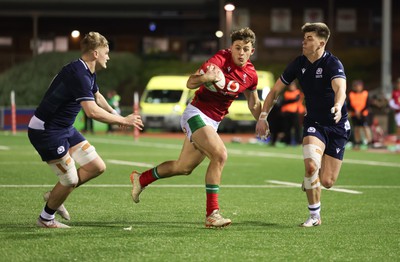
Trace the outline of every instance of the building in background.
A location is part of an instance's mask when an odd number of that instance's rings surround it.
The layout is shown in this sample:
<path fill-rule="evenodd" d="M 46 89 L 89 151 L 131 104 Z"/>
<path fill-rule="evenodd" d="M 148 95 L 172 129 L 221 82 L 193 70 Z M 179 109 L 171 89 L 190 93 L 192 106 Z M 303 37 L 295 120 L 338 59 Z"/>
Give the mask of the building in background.
<path fill-rule="evenodd" d="M 225 43 L 216 36 L 216 32 L 226 30 L 225 10 L 223 8 L 226 2 L 222 0 L 115 0 L 111 2 L 107 0 L 0 0 L 0 72 L 21 61 L 43 52 L 75 50 L 79 49 L 79 39 L 83 36 L 72 37 L 71 32 L 76 29 L 83 34 L 89 31 L 98 31 L 110 38 L 110 46 L 113 52 L 126 51 L 144 55 L 175 58 L 185 61 L 201 60 L 217 51 Z M 266 1 L 244 0 L 232 0 L 235 8 L 232 14 L 231 29 L 249 26 L 258 34 L 256 53 L 253 58 L 254 62 L 268 65 L 286 63 L 301 52 L 301 36 L 298 29 L 306 22 L 323 21 L 329 25 L 334 36 L 328 44 L 328 48 L 340 57 L 347 68 L 358 68 L 361 73 L 366 71 L 377 72 L 367 79 L 371 86 L 379 86 L 380 82 L 382 31 L 382 0 L 365 2 L 353 0 L 303 1 L 300 7 L 297 0 L 274 0 Z M 392 41 L 392 70 L 395 78 L 400 72 L 400 31 L 395 29 L 400 27 L 400 17 L 396 15 L 395 10 L 400 10 L 400 1 L 392 1 Z"/>

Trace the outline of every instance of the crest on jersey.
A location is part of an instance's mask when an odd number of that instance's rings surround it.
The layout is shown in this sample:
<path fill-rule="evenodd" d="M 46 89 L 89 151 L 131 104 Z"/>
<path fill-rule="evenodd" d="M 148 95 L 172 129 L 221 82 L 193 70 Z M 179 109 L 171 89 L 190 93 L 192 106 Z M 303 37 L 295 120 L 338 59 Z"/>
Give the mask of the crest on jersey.
<path fill-rule="evenodd" d="M 309 127 L 307 130 L 308 133 L 315 133 L 316 131 L 317 130 L 313 127 Z"/>
<path fill-rule="evenodd" d="M 314 77 L 318 78 L 322 78 L 322 74 L 323 70 L 322 68 L 317 68 L 316 72 L 316 76 Z"/>
<path fill-rule="evenodd" d="M 59 146 L 57 149 L 57 154 L 62 154 L 65 150 L 64 146 Z"/>

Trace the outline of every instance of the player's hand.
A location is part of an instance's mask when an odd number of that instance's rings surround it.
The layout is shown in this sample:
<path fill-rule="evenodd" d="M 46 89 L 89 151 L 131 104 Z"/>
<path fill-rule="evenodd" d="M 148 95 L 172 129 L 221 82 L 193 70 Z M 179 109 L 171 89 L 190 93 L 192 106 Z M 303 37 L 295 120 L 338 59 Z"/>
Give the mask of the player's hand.
<path fill-rule="evenodd" d="M 262 140 L 267 140 L 269 138 L 270 134 L 269 125 L 267 121 L 265 120 L 258 120 L 256 126 L 256 136 Z"/>
<path fill-rule="evenodd" d="M 256 127 L 256 137 L 261 139 L 262 140 L 267 140 L 267 139 L 270 135 L 269 125 L 267 121 L 268 114 L 265 112 L 261 112 L 261 113 L 257 122 Z"/>
<path fill-rule="evenodd" d="M 207 70 L 203 76 L 204 82 L 217 82 L 221 80 L 218 73 L 219 72 L 219 68 L 212 64 L 208 66 Z"/>
<path fill-rule="evenodd" d="M 334 119 L 335 123 L 338 123 L 339 121 L 342 117 L 341 110 L 341 106 L 339 104 L 335 104 L 331 109 L 331 113 L 334 114 Z"/>
<path fill-rule="evenodd" d="M 131 126 L 133 126 L 139 129 L 139 130 L 143 130 L 144 125 L 143 124 L 142 119 L 141 121 L 141 116 L 136 114 L 130 114 L 125 117 L 126 122 L 129 123 L 126 125 Z"/>

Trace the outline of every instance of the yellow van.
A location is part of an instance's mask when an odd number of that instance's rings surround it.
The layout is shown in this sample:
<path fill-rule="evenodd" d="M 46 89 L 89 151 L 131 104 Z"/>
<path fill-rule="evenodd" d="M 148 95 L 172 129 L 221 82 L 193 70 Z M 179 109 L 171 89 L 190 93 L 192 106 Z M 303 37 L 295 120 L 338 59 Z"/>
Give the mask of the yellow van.
<path fill-rule="evenodd" d="M 176 131 L 181 130 L 180 123 L 180 119 L 183 112 L 187 105 L 191 100 L 194 94 L 195 90 L 191 90 L 186 87 L 186 84 L 189 76 L 179 75 L 159 75 L 151 78 L 146 86 L 146 87 L 140 101 L 140 113 L 146 129 L 151 128 L 160 129 L 168 131 Z"/>
<path fill-rule="evenodd" d="M 236 100 L 232 102 L 232 104 L 229 109 L 229 114 L 225 116 L 220 125 L 220 130 L 222 131 L 229 132 L 248 131 L 255 128 L 256 121 L 248 108 L 247 100 L 242 92 Z M 258 84 L 257 89 L 258 95 L 261 101 L 264 101 L 268 93 L 275 83 L 274 77 L 272 73 L 268 71 L 257 71 L 258 79 Z"/>

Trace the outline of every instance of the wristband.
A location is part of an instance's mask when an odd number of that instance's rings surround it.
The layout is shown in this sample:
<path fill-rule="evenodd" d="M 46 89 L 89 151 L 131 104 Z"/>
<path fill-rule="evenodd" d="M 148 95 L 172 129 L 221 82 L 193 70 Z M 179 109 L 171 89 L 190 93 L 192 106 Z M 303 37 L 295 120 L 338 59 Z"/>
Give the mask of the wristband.
<path fill-rule="evenodd" d="M 265 112 L 261 112 L 259 116 L 259 120 L 266 120 L 268 116 L 269 115 Z"/>

